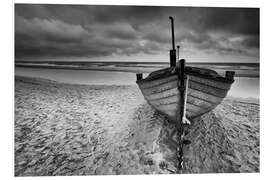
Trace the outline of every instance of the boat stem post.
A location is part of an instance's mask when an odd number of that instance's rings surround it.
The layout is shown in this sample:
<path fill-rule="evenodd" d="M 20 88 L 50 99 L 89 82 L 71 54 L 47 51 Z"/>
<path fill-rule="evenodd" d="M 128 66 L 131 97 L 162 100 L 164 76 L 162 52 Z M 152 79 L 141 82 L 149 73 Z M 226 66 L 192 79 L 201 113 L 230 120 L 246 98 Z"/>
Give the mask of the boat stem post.
<path fill-rule="evenodd" d="M 185 81 L 186 79 L 185 64 L 185 60 L 183 59 L 181 59 L 179 63 L 180 63 L 178 67 L 177 66 L 178 84 L 178 88 L 180 96 L 180 99 L 178 107 L 177 117 L 178 125 L 177 123 L 178 139 L 177 157 L 178 161 L 178 173 L 180 173 L 183 167 L 183 153 L 184 129 L 183 118 L 185 107 L 185 95 L 186 85 Z"/>
<path fill-rule="evenodd" d="M 137 81 L 143 79 L 143 74 L 141 73 L 137 73 L 136 75 Z"/>
<path fill-rule="evenodd" d="M 227 78 L 229 80 L 234 80 L 234 78 L 235 72 L 233 71 L 226 71 L 225 78 Z"/>
<path fill-rule="evenodd" d="M 184 114 L 185 96 L 185 88 L 186 90 L 185 83 L 186 76 L 185 71 L 185 59 L 181 59 L 180 61 L 179 74 L 179 84 L 180 98 L 181 102 L 180 100 L 180 122 L 182 122 L 183 114 Z"/>

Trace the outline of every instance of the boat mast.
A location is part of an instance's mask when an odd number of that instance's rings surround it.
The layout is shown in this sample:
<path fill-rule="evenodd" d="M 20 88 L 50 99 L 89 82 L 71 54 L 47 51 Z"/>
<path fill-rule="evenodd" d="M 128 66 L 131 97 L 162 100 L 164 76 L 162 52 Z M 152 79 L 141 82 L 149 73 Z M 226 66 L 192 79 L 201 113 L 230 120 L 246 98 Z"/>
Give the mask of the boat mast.
<path fill-rule="evenodd" d="M 171 20 L 171 24 L 172 40 L 172 49 L 170 51 L 170 65 L 171 67 L 175 67 L 176 65 L 176 53 L 175 46 L 174 31 L 174 21 L 173 17 L 170 16 L 169 19 Z"/>

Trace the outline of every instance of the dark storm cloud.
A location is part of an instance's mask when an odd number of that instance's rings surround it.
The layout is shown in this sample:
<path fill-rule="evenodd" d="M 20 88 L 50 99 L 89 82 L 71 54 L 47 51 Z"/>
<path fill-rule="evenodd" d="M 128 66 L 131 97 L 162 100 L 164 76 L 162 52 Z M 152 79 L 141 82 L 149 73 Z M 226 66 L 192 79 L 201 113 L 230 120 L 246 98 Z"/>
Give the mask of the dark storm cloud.
<path fill-rule="evenodd" d="M 257 9 L 251 9 L 245 8 L 247 9 L 228 8 L 213 8 L 215 9 L 211 9 L 205 10 L 205 13 L 202 12 L 201 18 L 198 20 L 202 28 L 206 29 L 219 30 L 229 31 L 235 33 L 239 33 L 249 35 L 258 35 L 259 33 L 259 10 Z"/>
<path fill-rule="evenodd" d="M 170 24 L 167 16 L 174 16 L 175 20 L 175 26 L 176 42 L 190 44 L 194 50 L 223 54 L 238 54 L 258 56 L 259 42 L 259 9 L 221 8 L 160 7 L 119 6 L 53 5 L 41 5 L 15 4 L 15 54 L 16 58 L 27 57 L 61 57 L 76 56 L 91 57 L 108 56 L 113 54 L 122 55 L 131 55 L 140 53 L 147 54 L 152 54 L 166 52 L 170 47 Z"/>

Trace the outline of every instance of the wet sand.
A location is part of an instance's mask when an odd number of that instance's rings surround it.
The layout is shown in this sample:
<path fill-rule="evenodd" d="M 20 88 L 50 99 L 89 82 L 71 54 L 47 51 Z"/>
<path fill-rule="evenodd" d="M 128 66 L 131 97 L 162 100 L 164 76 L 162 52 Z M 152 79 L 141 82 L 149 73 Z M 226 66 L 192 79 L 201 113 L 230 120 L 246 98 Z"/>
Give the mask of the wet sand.
<path fill-rule="evenodd" d="M 138 89 L 135 85 L 121 86 L 89 85 L 77 85 L 60 83 L 43 79 L 20 77 L 16 77 L 15 82 L 15 176 L 24 176 L 67 175 L 94 175 L 117 174 L 166 174 L 175 172 L 177 163 L 175 154 L 176 144 L 176 130 L 172 124 L 168 123 L 167 119 L 158 113 L 150 106 L 146 102 Z M 193 120 L 186 138 L 192 143 L 184 147 L 184 173 L 246 172 L 259 172 L 259 106 L 257 102 L 233 98 L 228 98 L 213 111 Z"/>

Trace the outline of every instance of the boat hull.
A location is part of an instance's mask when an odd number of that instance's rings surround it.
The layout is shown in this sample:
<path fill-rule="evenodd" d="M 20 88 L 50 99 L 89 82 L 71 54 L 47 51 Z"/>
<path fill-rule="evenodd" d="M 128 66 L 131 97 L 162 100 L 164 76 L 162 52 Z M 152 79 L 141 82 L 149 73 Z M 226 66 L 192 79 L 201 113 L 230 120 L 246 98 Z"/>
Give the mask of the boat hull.
<path fill-rule="evenodd" d="M 190 119 L 201 115 L 210 111 L 220 104 L 227 94 L 230 88 L 233 81 L 222 77 L 215 73 L 205 75 L 201 75 L 199 71 L 195 72 L 191 70 L 187 72 L 187 87 L 186 91 L 187 95 L 186 104 L 186 117 Z M 154 107 L 158 111 L 165 115 L 171 120 L 175 122 L 177 121 L 177 115 L 179 107 L 180 98 L 180 94 L 178 88 L 178 77 L 176 73 L 167 73 L 171 70 L 166 69 L 163 73 L 161 69 L 155 76 L 155 72 L 147 78 L 137 81 L 137 83 L 141 91 L 148 103 Z"/>

